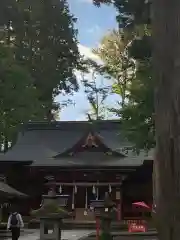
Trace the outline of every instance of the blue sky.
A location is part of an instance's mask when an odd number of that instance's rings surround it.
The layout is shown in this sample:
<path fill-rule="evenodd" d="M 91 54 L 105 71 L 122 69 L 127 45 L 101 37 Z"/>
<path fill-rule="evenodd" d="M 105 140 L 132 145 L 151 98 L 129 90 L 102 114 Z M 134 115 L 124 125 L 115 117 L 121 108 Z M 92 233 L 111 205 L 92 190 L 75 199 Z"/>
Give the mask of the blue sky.
<path fill-rule="evenodd" d="M 94 7 L 91 0 L 69 0 L 69 5 L 71 13 L 72 13 L 78 18 L 76 26 L 78 30 L 79 49 L 81 53 L 87 57 L 91 57 L 92 59 L 97 60 L 97 57 L 91 53 L 91 49 L 95 47 L 99 44 L 100 40 L 105 34 L 109 30 L 115 28 L 117 26 L 115 17 L 116 13 L 114 8 L 110 6 L 104 6 L 103 4 L 101 8 Z M 69 98 L 75 102 L 75 105 L 64 108 L 60 114 L 60 120 L 85 120 L 85 113 L 89 110 L 89 105 L 85 95 L 80 87 L 80 91 Z M 117 100 L 116 97 L 112 96 L 108 98 L 108 105 L 114 105 Z M 56 100 L 60 102 L 63 100 L 67 99 L 67 97 L 58 96 Z M 89 76 L 85 76 L 90 80 L 92 76 L 88 75 Z"/>

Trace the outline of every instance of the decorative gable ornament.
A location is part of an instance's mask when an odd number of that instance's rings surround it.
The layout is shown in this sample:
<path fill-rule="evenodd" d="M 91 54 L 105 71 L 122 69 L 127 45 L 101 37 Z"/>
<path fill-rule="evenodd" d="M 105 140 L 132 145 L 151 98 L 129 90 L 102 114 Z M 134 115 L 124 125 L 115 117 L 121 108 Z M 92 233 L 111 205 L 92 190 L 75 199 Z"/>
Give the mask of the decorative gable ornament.
<path fill-rule="evenodd" d="M 81 147 L 94 147 L 92 146 L 97 147 L 99 146 L 96 144 L 96 140 L 95 136 L 94 136 L 90 133 L 89 133 L 85 141 L 85 144 Z"/>

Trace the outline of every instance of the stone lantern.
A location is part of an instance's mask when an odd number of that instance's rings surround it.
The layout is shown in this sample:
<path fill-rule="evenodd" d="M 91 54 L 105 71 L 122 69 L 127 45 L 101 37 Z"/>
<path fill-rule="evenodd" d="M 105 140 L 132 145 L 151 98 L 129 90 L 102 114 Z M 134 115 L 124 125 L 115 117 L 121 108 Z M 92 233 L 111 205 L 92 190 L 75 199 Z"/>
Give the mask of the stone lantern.
<path fill-rule="evenodd" d="M 48 193 L 48 195 L 43 195 L 42 197 L 43 199 L 41 208 L 37 210 L 32 211 L 32 214 L 40 219 L 40 240 L 60 240 L 61 238 L 62 223 L 63 219 L 65 219 L 71 217 L 71 214 L 65 210 L 66 204 L 67 206 L 68 195 L 56 195 L 56 194 L 53 190 Z"/>
<path fill-rule="evenodd" d="M 115 204 L 110 198 L 108 193 L 106 193 L 105 196 L 104 200 L 92 200 L 91 202 L 91 206 L 94 210 L 95 217 L 97 226 L 96 225 L 97 231 L 97 238 L 99 237 L 98 228 L 98 222 L 100 222 L 101 236 L 103 235 L 103 239 L 112 239 L 111 232 L 111 224 L 113 217 L 113 215 Z"/>

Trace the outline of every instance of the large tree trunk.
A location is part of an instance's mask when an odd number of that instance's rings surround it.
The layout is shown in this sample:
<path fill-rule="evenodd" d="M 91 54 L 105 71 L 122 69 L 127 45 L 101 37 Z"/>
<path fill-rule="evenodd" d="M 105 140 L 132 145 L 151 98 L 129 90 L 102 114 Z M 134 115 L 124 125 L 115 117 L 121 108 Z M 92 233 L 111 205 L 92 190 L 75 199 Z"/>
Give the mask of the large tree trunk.
<path fill-rule="evenodd" d="M 154 54 L 154 69 L 156 85 L 155 94 L 155 105 L 156 117 L 155 121 L 156 127 L 157 153 L 155 162 L 156 172 L 158 176 L 158 180 L 157 207 L 157 216 L 159 236 L 159 240 L 179 240 L 180 236 L 180 157 L 180 0 L 153 0 L 152 14 L 153 20 Z"/>

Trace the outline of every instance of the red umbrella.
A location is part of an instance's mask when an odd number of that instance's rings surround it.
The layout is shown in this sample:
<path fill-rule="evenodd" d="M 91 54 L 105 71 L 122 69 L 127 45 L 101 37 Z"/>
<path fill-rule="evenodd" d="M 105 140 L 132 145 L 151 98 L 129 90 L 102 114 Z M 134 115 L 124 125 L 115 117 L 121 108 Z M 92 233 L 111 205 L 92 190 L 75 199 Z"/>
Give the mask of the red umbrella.
<path fill-rule="evenodd" d="M 133 205 L 141 207 L 150 209 L 150 205 L 149 207 L 145 202 L 136 202 L 131 204 L 133 204 Z"/>

